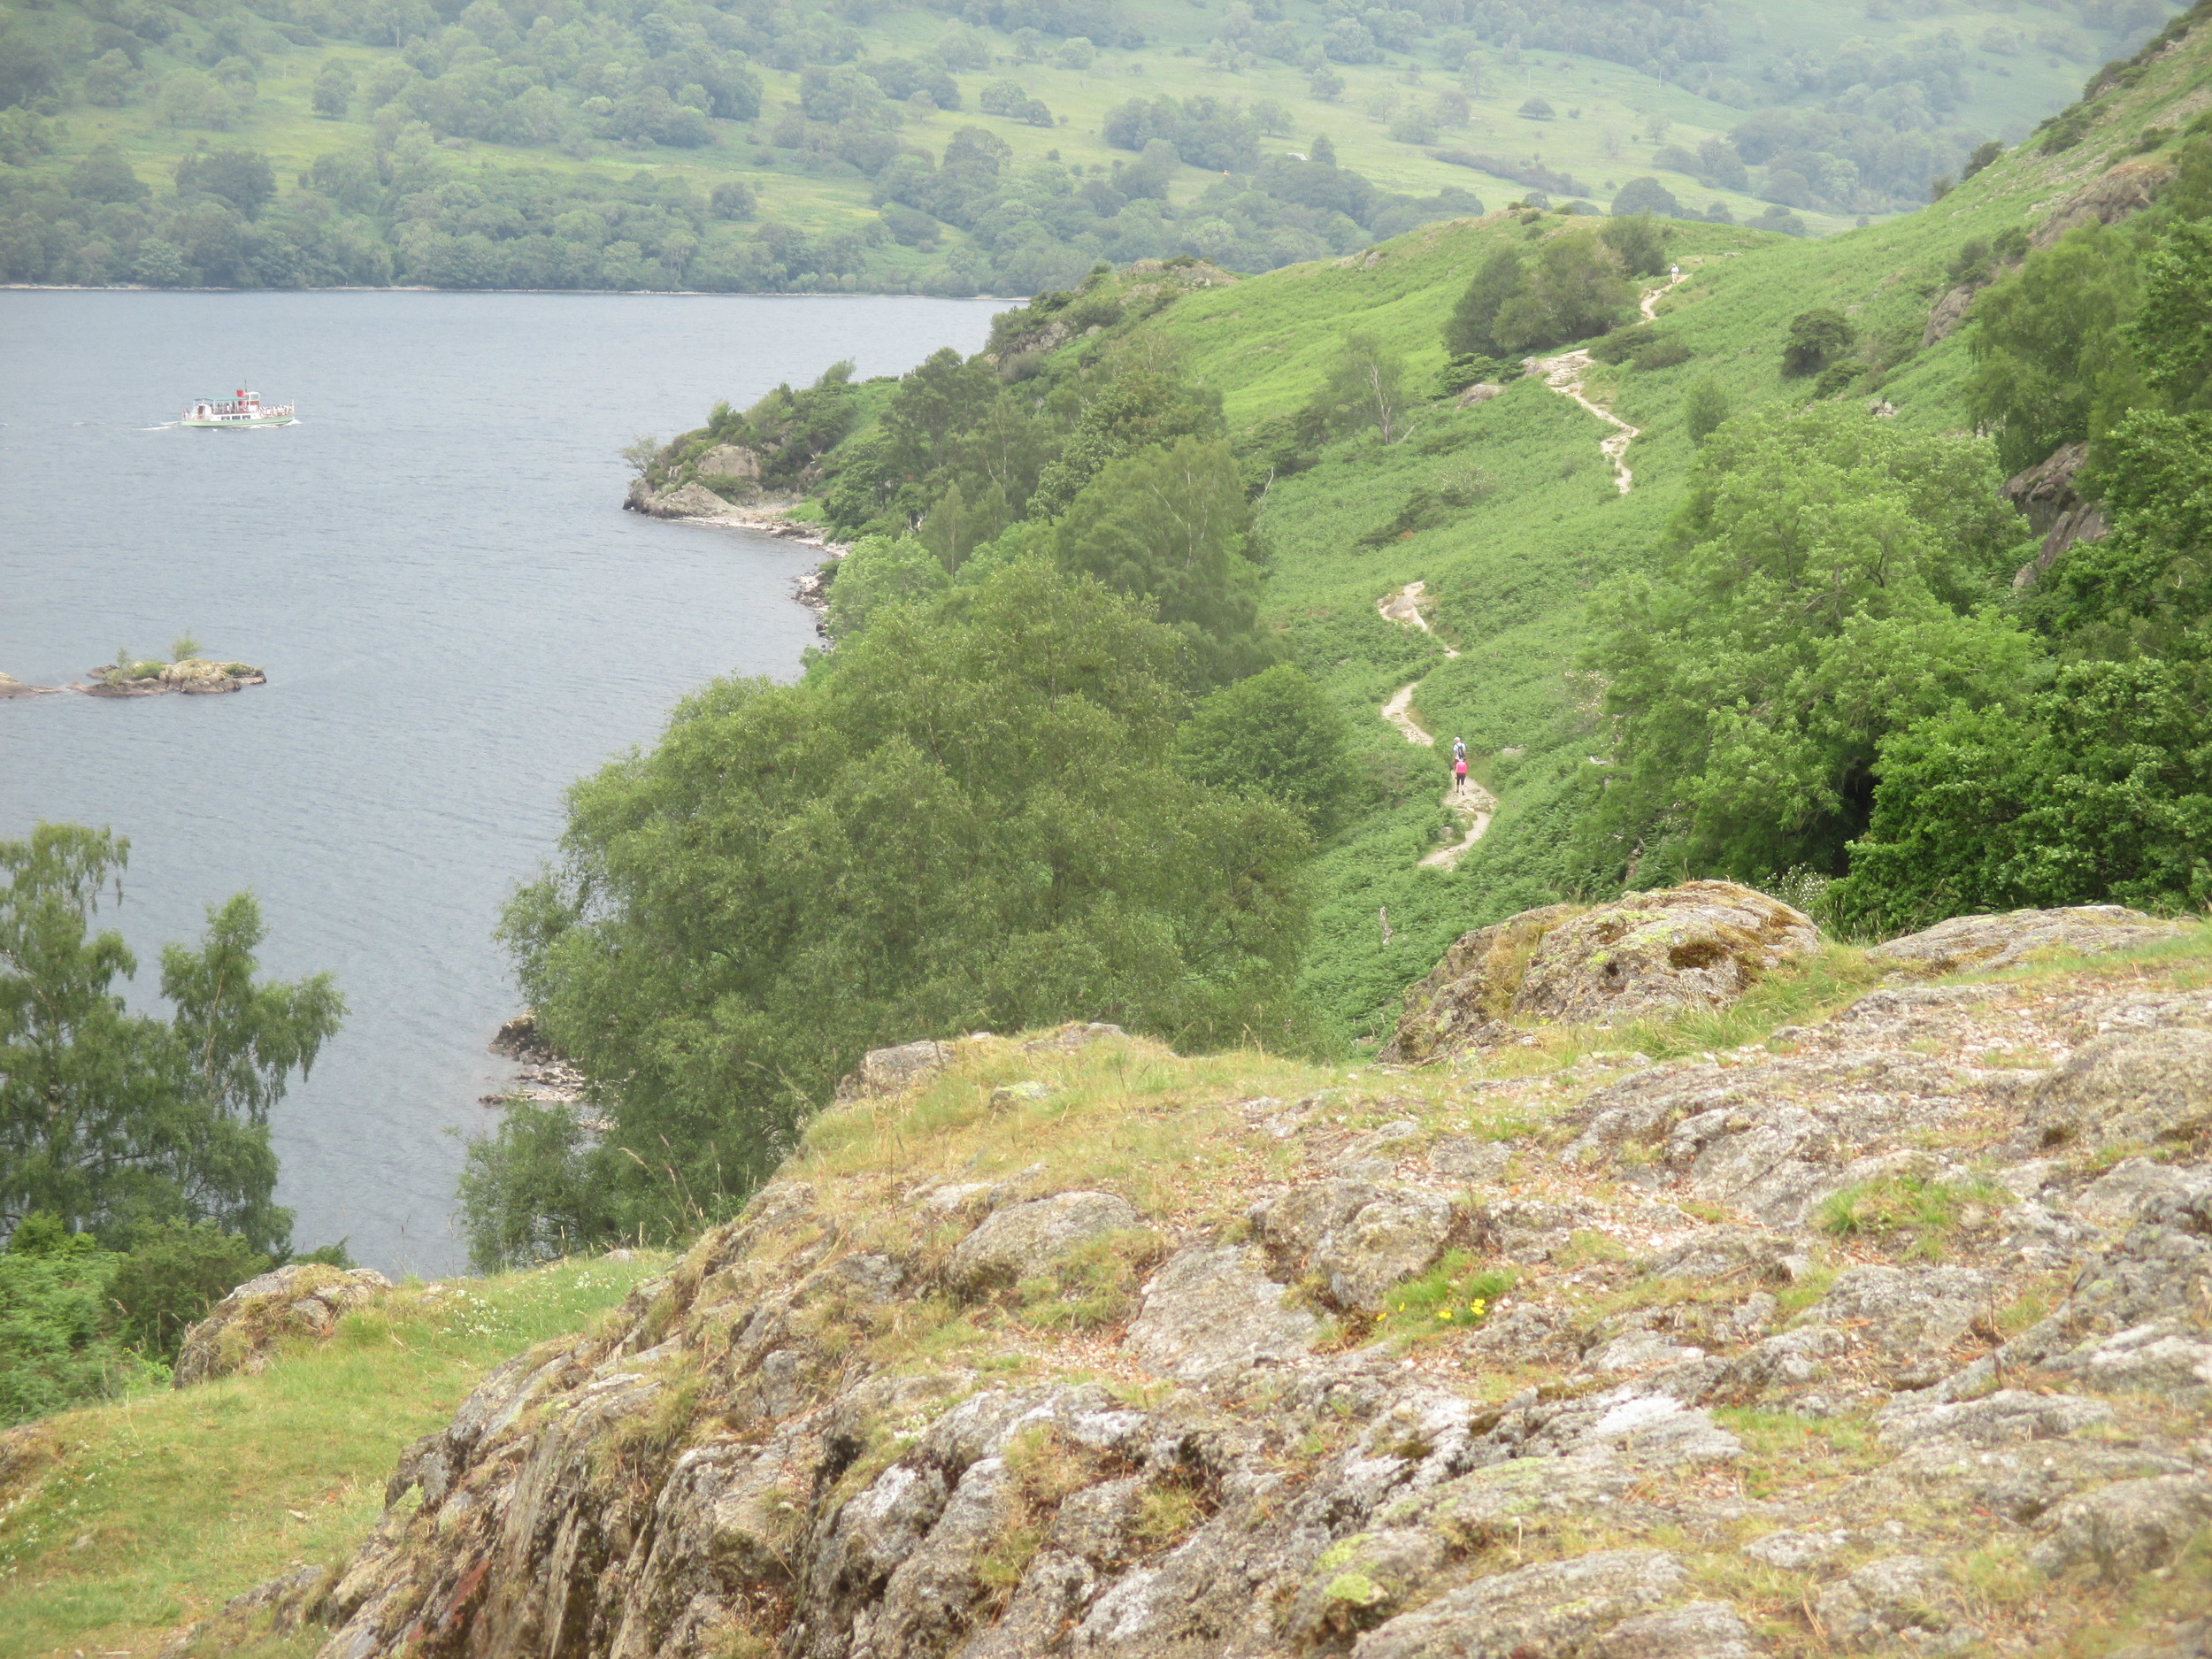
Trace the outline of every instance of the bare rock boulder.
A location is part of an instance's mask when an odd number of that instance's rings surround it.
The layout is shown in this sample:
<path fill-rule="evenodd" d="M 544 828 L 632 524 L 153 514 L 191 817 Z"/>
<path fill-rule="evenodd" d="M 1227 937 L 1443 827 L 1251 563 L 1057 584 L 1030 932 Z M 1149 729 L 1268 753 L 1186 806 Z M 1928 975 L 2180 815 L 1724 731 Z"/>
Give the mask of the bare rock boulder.
<path fill-rule="evenodd" d="M 923 1041 L 866 1052 L 854 1071 L 840 1082 L 835 1094 L 840 1101 L 897 1094 L 918 1085 L 949 1064 L 954 1053 L 950 1044 L 932 1041 Z"/>
<path fill-rule="evenodd" d="M 1286 1287 L 1267 1278 L 1255 1251 L 1235 1246 L 1193 1245 L 1172 1255 L 1145 1287 L 1142 1309 L 1128 1331 L 1127 1347 L 1138 1360 L 1155 1373 L 1188 1381 L 1294 1359 L 1309 1350 L 1319 1324 L 1315 1316 L 1305 1309 L 1283 1305 Z"/>
<path fill-rule="evenodd" d="M 1958 917 L 1869 949 L 1869 960 L 1901 972 L 1927 977 L 2011 967 L 2039 951 L 2061 949 L 2089 956 L 2132 948 L 2173 937 L 2191 924 L 2165 921 L 2119 905 L 2094 905 Z"/>
<path fill-rule="evenodd" d="M 1502 923 L 1468 932 L 1454 943 L 1430 974 L 1407 991 L 1397 1032 L 1378 1057 L 1385 1064 L 1415 1064 L 1496 1042 L 1506 1033 L 1505 1021 L 1530 958 L 1548 933 L 1579 914 L 1578 906 L 1559 904 L 1524 912 Z"/>
<path fill-rule="evenodd" d="M 1568 1024 L 1625 1019 L 1687 1009 L 1722 1007 L 1738 999 L 1762 976 L 1817 949 L 1821 936 L 1812 919 L 1791 906 L 1732 881 L 1701 880 L 1634 895 L 1585 913 L 1547 933 L 1513 999 L 1513 1016 Z"/>
<path fill-rule="evenodd" d="M 1447 1655 L 1532 1655 L 1561 1659 L 1571 1654 L 1616 1651 L 1595 1644 L 1618 1625 L 1671 1598 L 1686 1575 L 1674 1556 L 1655 1549 L 1602 1550 L 1481 1578 L 1422 1607 L 1400 1615 L 1356 1640 L 1353 1659 L 1443 1659 Z"/>
<path fill-rule="evenodd" d="M 2038 1084 L 2029 1110 L 2047 1144 L 2124 1145 L 2192 1139 L 2212 1128 L 2212 1033 L 2185 1026 L 2111 1033 L 2082 1044 L 2062 1066 Z"/>
<path fill-rule="evenodd" d="M 1733 882 L 1701 879 L 1580 911 L 1568 905 L 1547 907 L 1462 936 L 1431 974 L 1408 992 L 1399 1027 L 1379 1058 L 1388 1064 L 1416 1064 L 1502 1042 L 1517 1019 L 1578 1024 L 1628 1019 L 1686 1009 L 1722 1007 L 1737 999 L 1763 975 L 1818 948 L 1820 934 L 1811 918 L 1785 903 Z"/>
<path fill-rule="evenodd" d="M 1141 1215 L 1123 1199 L 1107 1193 L 1076 1191 L 998 1208 L 952 1252 L 948 1274 L 956 1289 L 971 1294 L 1040 1276 L 1082 1244 L 1114 1233 L 1136 1230 L 1143 1225 Z"/>
<path fill-rule="evenodd" d="M 1309 1272 L 1322 1279 L 1329 1300 L 1340 1310 L 1380 1312 L 1390 1287 L 1432 1267 L 1469 1225 L 1447 1197 L 1414 1187 L 1384 1187 L 1359 1179 L 1336 1179 L 1300 1186 L 1251 1208 L 1248 1217 L 1279 1269 L 1294 1278 Z"/>
<path fill-rule="evenodd" d="M 2212 1478 L 2193 1474 L 2115 1482 L 2059 1504 L 2047 1517 L 2051 1535 L 2033 1554 L 2035 1565 L 2053 1574 L 2084 1566 L 2108 1584 L 2124 1585 L 2170 1563 L 2199 1530 L 2212 1522 Z"/>
<path fill-rule="evenodd" d="M 172 1380 L 180 1388 L 234 1373 L 257 1374 L 268 1367 L 280 1341 L 294 1337 L 328 1338 L 344 1312 L 370 1302 L 392 1286 L 386 1276 L 369 1269 L 345 1270 L 316 1263 L 279 1268 L 237 1286 L 186 1333 Z"/>

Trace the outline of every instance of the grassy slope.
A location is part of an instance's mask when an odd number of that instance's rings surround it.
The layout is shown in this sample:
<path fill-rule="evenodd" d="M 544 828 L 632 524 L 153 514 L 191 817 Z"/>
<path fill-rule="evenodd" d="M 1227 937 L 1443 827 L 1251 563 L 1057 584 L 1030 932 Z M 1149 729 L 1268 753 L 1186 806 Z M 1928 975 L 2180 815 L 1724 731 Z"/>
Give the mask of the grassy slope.
<path fill-rule="evenodd" d="M 295 1565 L 330 1562 L 350 1551 L 381 1511 L 383 1486 L 403 1446 L 443 1423 L 489 1368 L 527 1346 L 580 1328 L 665 1260 L 642 1253 L 630 1260 L 581 1260 L 501 1278 L 402 1287 L 376 1306 L 346 1316 L 331 1341 L 286 1355 L 263 1374 L 145 1395 L 49 1419 L 0 1448 L 0 1659 L 72 1652 L 152 1655 L 172 1627 Z"/>
<path fill-rule="evenodd" d="M 1629 453 L 1637 484 L 1621 498 L 1598 458 L 1598 421 L 1532 380 L 1469 411 L 1432 404 L 1402 445 L 1342 445 L 1312 471 L 1275 482 L 1262 517 L 1279 558 L 1270 613 L 1341 702 L 1402 797 L 1324 857 L 1325 892 L 1308 979 L 1350 1036 L 1380 1035 L 1398 994 L 1463 927 L 1540 900 L 1527 864 L 1563 816 L 1547 810 L 1587 766 L 1594 737 L 1569 670 L 1588 588 L 1649 558 L 1680 497 L 1695 454 L 1678 417 L 1687 388 L 1709 373 L 1741 407 L 1794 407 L 1809 387 L 1779 377 L 1779 354 L 1789 318 L 1814 304 L 1842 308 L 1894 365 L 1880 388 L 1906 426 L 1958 427 L 1969 358 L 1963 333 L 1920 351 L 1918 342 L 1953 252 L 1968 238 L 2034 222 L 2117 159 L 2146 125 L 2178 126 L 2212 100 L 2212 42 L 2200 34 L 2162 59 L 2138 88 L 2104 99 L 2091 138 L 2057 157 L 2016 149 L 1938 205 L 1816 242 L 1701 225 L 1672 226 L 1671 250 L 1691 273 L 1657 308 L 1662 325 L 1695 351 L 1691 363 L 1652 373 L 1599 369 L 1590 394 L 1644 430 Z M 1182 347 L 1192 373 L 1220 388 L 1233 429 L 1290 411 L 1309 396 L 1340 332 L 1356 326 L 1392 339 L 1420 377 L 1441 365 L 1441 322 L 1485 250 L 1528 234 L 1504 215 L 1425 227 L 1365 257 L 1296 268 L 1185 296 L 1152 325 Z M 1390 690 L 1425 674 L 1414 711 L 1432 732 L 1465 735 L 1505 806 L 1491 837 L 1453 873 L 1414 867 L 1440 830 L 1445 751 L 1412 750 L 1376 717 Z M 1490 493 L 1448 524 L 1371 551 L 1353 546 L 1358 534 L 1389 520 L 1412 488 L 1462 478 L 1478 468 Z M 1378 618 L 1376 601 L 1416 578 L 1427 582 L 1431 622 L 1462 657 Z M 1385 943 L 1376 911 L 1385 905 L 1395 936 Z"/>
<path fill-rule="evenodd" d="M 1098 136 L 1105 111 L 1133 96 L 1203 94 L 1279 102 L 1293 111 L 1296 131 L 1263 147 L 1302 150 L 1315 132 L 1327 132 L 1344 162 L 1392 189 L 1426 194 L 1448 184 L 1474 189 L 1487 204 L 1514 198 L 1520 186 L 1432 159 L 1427 151 L 1394 142 L 1369 106 L 1380 93 L 1423 102 L 1455 79 L 1417 70 L 1417 58 L 1339 67 L 1348 89 L 1328 104 L 1311 98 L 1301 71 L 1269 59 L 1238 75 L 1208 69 L 1202 54 L 1224 7 L 1215 0 L 1130 8 L 1151 42 L 1137 51 L 1103 50 L 1090 71 L 1013 63 L 1005 37 L 991 36 L 1007 58 L 986 71 L 958 75 L 967 109 L 907 121 L 902 135 L 937 152 L 959 125 L 981 125 L 1002 135 L 1023 160 L 1056 151 L 1064 161 L 1102 167 L 1125 157 Z M 1673 123 L 1663 142 L 1688 146 L 1732 127 L 1746 113 L 1600 58 L 1534 52 L 1510 66 L 1495 55 L 1470 127 L 1444 134 L 1440 144 L 1524 157 L 1533 153 L 1591 186 L 1601 201 L 1631 176 L 1657 176 L 1687 203 L 1724 202 L 1740 219 L 1763 211 L 1754 198 L 1654 168 L 1647 121 L 1658 115 Z M 41 168 L 65 166 L 100 142 L 116 143 L 146 181 L 165 188 L 179 158 L 202 142 L 247 143 L 269 154 L 286 183 L 320 154 L 367 142 L 365 122 L 322 120 L 309 112 L 309 89 L 326 56 L 351 60 L 363 79 L 395 51 L 344 42 L 303 49 L 268 35 L 255 115 L 233 134 L 170 129 L 156 122 L 149 93 L 119 111 L 72 105 L 57 155 Z M 717 121 L 718 144 L 702 150 L 600 145 L 592 158 L 457 140 L 449 152 L 484 165 L 625 180 L 641 165 L 684 177 L 703 190 L 727 178 L 744 178 L 760 190 L 763 213 L 824 234 L 872 218 L 865 181 L 855 176 L 810 177 L 774 162 L 777 154 L 755 140 L 795 97 L 797 77 L 758 66 L 764 84 L 763 117 L 750 127 Z M 1978 60 L 1970 124 L 1992 131 L 2023 126 L 2061 104 L 2110 42 L 2077 34 L 2073 55 Z M 976 113 L 976 99 L 986 81 L 1010 75 L 1068 121 L 1050 131 Z M 942 16 L 917 9 L 886 12 L 864 27 L 870 53 L 882 56 L 928 47 L 949 27 Z M 38 8 L 12 0 L 4 8 L 12 30 L 50 45 L 92 27 L 79 0 Z M 1886 43 L 1949 28 L 1977 40 L 1991 14 L 1961 8 L 1899 24 L 1836 27 L 1837 38 L 1878 31 Z M 1755 38 L 1755 13 L 1781 9 L 1761 0 L 1735 19 L 1742 46 L 1732 69 L 1747 83 L 1770 47 Z M 1515 113 L 1531 95 L 1553 103 L 1560 119 L 1536 124 Z M 1202 190 L 1209 175 L 1186 168 L 1175 185 L 1179 202 Z M 169 51 L 148 50 L 148 78 L 180 65 Z M 1849 220 L 1809 211 L 1802 215 L 1816 233 L 1841 229 Z M 1794 40 L 1800 19 L 1772 23 L 1771 38 Z"/>

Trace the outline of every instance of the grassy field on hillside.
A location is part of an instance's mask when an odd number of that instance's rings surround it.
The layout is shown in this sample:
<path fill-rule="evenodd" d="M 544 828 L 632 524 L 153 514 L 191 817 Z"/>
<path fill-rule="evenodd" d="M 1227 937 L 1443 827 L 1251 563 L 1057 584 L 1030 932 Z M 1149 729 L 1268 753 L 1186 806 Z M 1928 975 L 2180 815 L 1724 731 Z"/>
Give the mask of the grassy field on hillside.
<path fill-rule="evenodd" d="M 665 1261 L 641 1252 L 627 1259 L 575 1259 L 529 1272 L 399 1287 L 377 1305 L 346 1315 L 330 1341 L 287 1353 L 265 1371 L 62 1415 L 14 1432 L 0 1458 L 0 1655 L 155 1654 L 170 1631 L 262 1581 L 301 1565 L 331 1563 L 349 1553 L 382 1509 L 384 1483 L 406 1443 L 441 1425 L 492 1366 L 537 1342 L 579 1330 Z"/>

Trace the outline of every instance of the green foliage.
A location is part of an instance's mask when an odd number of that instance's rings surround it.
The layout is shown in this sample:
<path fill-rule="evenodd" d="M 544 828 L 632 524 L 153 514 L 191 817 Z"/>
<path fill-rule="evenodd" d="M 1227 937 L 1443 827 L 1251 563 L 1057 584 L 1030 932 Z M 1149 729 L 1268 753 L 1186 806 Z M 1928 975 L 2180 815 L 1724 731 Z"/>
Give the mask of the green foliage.
<path fill-rule="evenodd" d="M 1648 214 L 1637 214 L 1628 217 L 1613 217 L 1601 228 L 1600 236 L 1619 258 L 1624 270 L 1631 275 L 1658 275 L 1666 270 L 1668 264 L 1664 231 Z"/>
<path fill-rule="evenodd" d="M 1947 1182 L 1902 1173 L 1854 1185 L 1824 1201 L 1816 1215 L 1816 1226 L 1833 1236 L 1874 1242 L 1924 1260 L 1940 1260 L 1948 1239 L 1979 1209 L 1985 1215 L 2008 1202 L 2000 1189 L 1982 1180 Z"/>
<path fill-rule="evenodd" d="M 1402 356 L 1370 332 L 1357 331 L 1345 334 L 1329 366 L 1324 388 L 1312 407 L 1318 425 L 1339 436 L 1372 429 L 1382 444 L 1388 445 L 1402 437 L 1409 396 Z"/>
<path fill-rule="evenodd" d="M 304 1073 L 340 1023 L 344 1003 L 324 975 L 289 984 L 256 982 L 255 950 L 264 936 L 257 905 L 245 894 L 210 909 L 208 933 L 199 951 L 172 944 L 164 949 L 160 989 L 174 1008 L 169 1021 L 128 1012 L 113 983 L 136 968 L 119 933 L 89 930 L 101 895 L 119 884 L 128 845 L 105 831 L 41 824 L 27 841 L 0 841 L 0 1220 L 41 1210 L 118 1242 L 142 1221 L 207 1218 L 273 1251 L 288 1238 L 289 1214 L 270 1202 L 277 1171 L 266 1121 L 295 1070 Z"/>
<path fill-rule="evenodd" d="M 1256 624 L 1260 570 L 1248 555 L 1252 524 L 1240 470 L 1225 442 L 1186 436 L 1169 445 L 1156 445 L 1109 465 L 1078 495 L 1057 526 L 1054 547 L 1061 567 L 1072 573 L 1094 578 L 1115 592 L 1151 601 L 1157 618 L 1180 634 L 1194 684 L 1219 685 L 1252 672 L 1266 660 Z"/>
<path fill-rule="evenodd" d="M 1508 353 L 1526 353 L 1603 333 L 1613 326 L 1633 302 L 1633 289 L 1623 277 L 1620 256 L 1594 232 L 1570 232 L 1551 236 L 1543 242 L 1522 287 L 1500 307 L 1491 326 L 1494 338 Z"/>
<path fill-rule="evenodd" d="M 1791 320 L 1781 370 L 1786 376 L 1801 377 L 1818 373 L 1853 345 L 1855 335 L 1848 319 L 1833 308 L 1817 308 L 1801 312 Z"/>
<path fill-rule="evenodd" d="M 458 1191 L 464 1229 L 469 1240 L 472 1268 L 486 1274 L 577 1255 L 617 1236 L 611 1197 L 596 1183 L 592 1156 L 593 1141 L 572 1107 L 517 1099 L 508 1102 L 496 1131 L 470 1141 Z"/>
<path fill-rule="evenodd" d="M 2127 325 L 2138 305 L 2138 257 L 2131 235 L 2097 226 L 2073 229 L 2048 248 L 2029 254 L 2020 271 L 2001 278 L 1976 299 L 1969 337 L 1975 369 L 1964 392 L 1973 421 L 1995 434 L 2000 459 L 2008 472 L 2037 465 L 2066 442 L 2098 439 L 2143 391 Z"/>
<path fill-rule="evenodd" d="M 1514 1286 L 1516 1278 L 1509 1269 L 1481 1267 L 1467 1251 L 1452 1250 L 1425 1273 L 1401 1283 L 1387 1292 L 1385 1327 L 1393 1333 L 1417 1339 L 1469 1328 L 1483 1322 Z"/>
<path fill-rule="evenodd" d="M 222 200 L 249 220 L 255 219 L 277 191 L 273 172 L 266 159 L 255 151 L 242 149 L 227 149 L 196 154 L 180 163 L 174 177 L 180 196 L 211 196 Z"/>
<path fill-rule="evenodd" d="M 620 1079 L 605 1140 L 588 1155 L 590 1179 L 620 1231 L 683 1232 L 732 1210 L 790 1147 L 796 1128 L 865 1048 L 981 1026 L 1008 1030 L 1071 1018 L 1107 1018 L 1180 1042 L 1299 1040 L 1287 987 L 1304 933 L 1303 828 L 1284 807 L 1189 781 L 1171 762 L 1186 638 L 1098 583 L 1026 559 L 950 592 L 931 608 L 892 606 L 798 687 L 722 681 L 681 705 L 660 744 L 575 787 L 561 866 L 515 895 L 503 925 L 523 986 L 550 1037 L 592 1077 Z M 1210 463 L 1201 444 L 1168 459 L 1200 470 Z"/>
<path fill-rule="evenodd" d="M 2212 898 L 2212 869 L 2204 854 L 2212 825 L 2212 712 L 2208 707 L 2212 587 L 2203 551 L 2212 535 L 2212 416 L 2135 410 L 2111 432 L 2106 471 L 2112 534 L 2074 545 L 2046 581 L 2055 592 L 2047 612 L 2067 662 L 2048 690 L 1982 710 L 1948 712 L 1901 732 L 1884 746 L 1874 813 L 1865 838 L 1854 846 L 1850 876 L 1828 895 L 1832 912 L 1863 928 L 1893 927 L 1963 910 L 2116 902 L 2161 910 L 2200 907 Z"/>
<path fill-rule="evenodd" d="M 2212 379 L 2212 221 L 2177 222 L 2165 232 L 2144 265 L 2140 309 L 2125 328 L 2147 382 L 2177 408 L 2202 407 Z"/>
<path fill-rule="evenodd" d="M 1731 401 L 1724 388 L 1712 376 L 1704 376 L 1693 385 L 1684 401 L 1683 412 L 1685 426 L 1694 442 L 1701 447 L 1728 418 L 1731 411 Z"/>
<path fill-rule="evenodd" d="M 1895 934 L 1962 912 L 2115 902 L 2159 911 L 2200 908 L 2212 900 L 2212 710 L 2202 671 L 2148 661 L 2080 663 L 2061 669 L 2051 691 L 1998 707 L 1940 714 L 1892 736 L 1880 750 L 1880 787 L 1867 833 L 1852 846 L 1850 874 L 1828 890 L 1826 910 L 1842 925 L 1867 933 Z"/>
<path fill-rule="evenodd" d="M 833 642 L 841 642 L 860 634 L 886 605 L 925 601 L 943 589 L 948 580 L 944 564 L 939 556 L 917 538 L 877 535 L 860 538 L 835 565 L 824 618 L 825 631 Z"/>
<path fill-rule="evenodd" d="M 272 1262 L 248 1241 L 210 1223 L 173 1221 L 142 1228 L 116 1267 L 109 1291 L 119 1316 L 121 1334 L 134 1348 L 165 1362 L 173 1362 L 187 1330 L 233 1288 L 268 1270 Z"/>
<path fill-rule="evenodd" d="M 2028 638 L 1990 607 L 2019 554 L 2020 525 L 1995 495 L 1993 457 L 1978 440 L 1908 435 L 1857 410 L 1818 405 L 1793 419 L 1732 422 L 1709 438 L 1671 545 L 1655 577 L 1630 579 L 1593 603 L 1601 634 L 1588 660 L 1609 680 L 1606 708 L 1617 723 L 1617 767 L 1591 826 L 1623 864 L 1638 847 L 1668 846 L 1649 874 L 1663 877 L 1684 866 L 1755 876 L 1796 865 L 1832 872 L 1867 819 L 1877 749 L 1885 735 L 1957 701 L 1982 703 L 2016 685 L 2032 657 Z"/>
<path fill-rule="evenodd" d="M 115 1342 L 108 1293 L 119 1259 L 87 1234 L 67 1233 L 58 1217 L 35 1212 L 21 1218 L 0 1258 L 0 1428 L 126 1391 L 151 1375 L 146 1363 Z"/>
<path fill-rule="evenodd" d="M 1519 252 L 1508 245 L 1492 250 L 1455 306 L 1444 330 L 1445 349 L 1455 357 L 1471 356 L 1497 357 L 1508 355 L 1492 331 L 1500 309 L 1520 290 L 1524 277 Z"/>
<path fill-rule="evenodd" d="M 1218 689 L 1200 701 L 1178 733 L 1177 750 L 1183 769 L 1200 782 L 1224 789 L 1256 788 L 1296 812 L 1317 837 L 1327 837 L 1348 813 L 1358 787 L 1345 719 L 1313 680 L 1294 664 L 1279 664 L 1258 674 Z"/>

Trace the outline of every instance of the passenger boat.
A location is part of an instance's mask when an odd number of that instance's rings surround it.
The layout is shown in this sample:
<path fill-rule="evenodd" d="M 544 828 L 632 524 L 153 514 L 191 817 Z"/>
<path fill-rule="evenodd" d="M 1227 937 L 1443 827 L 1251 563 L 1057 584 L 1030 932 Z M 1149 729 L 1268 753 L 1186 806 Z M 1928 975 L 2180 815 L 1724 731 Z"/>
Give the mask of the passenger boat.
<path fill-rule="evenodd" d="M 264 405 L 257 393 L 240 388 L 230 399 L 196 398 L 179 421 L 185 427 L 208 429 L 279 426 L 296 423 L 294 405 Z"/>

